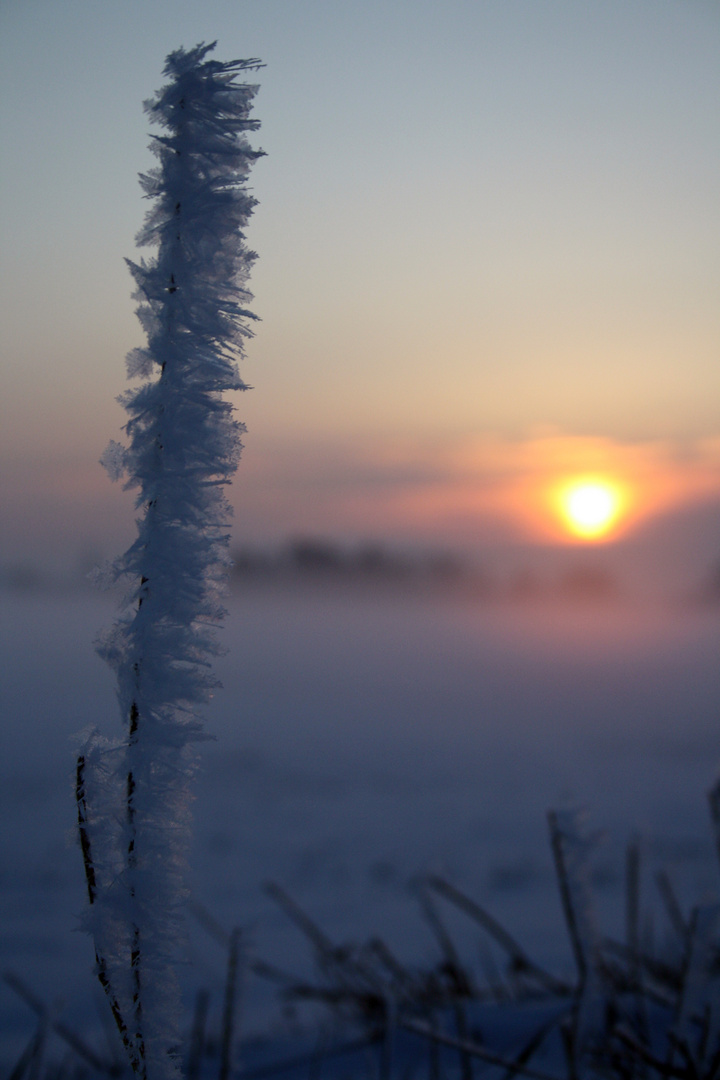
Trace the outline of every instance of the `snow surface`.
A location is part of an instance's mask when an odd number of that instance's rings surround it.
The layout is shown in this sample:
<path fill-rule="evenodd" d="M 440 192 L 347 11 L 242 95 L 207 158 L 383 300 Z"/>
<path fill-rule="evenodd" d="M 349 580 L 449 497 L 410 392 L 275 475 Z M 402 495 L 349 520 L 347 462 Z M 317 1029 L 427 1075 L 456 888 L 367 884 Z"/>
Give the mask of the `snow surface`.
<path fill-rule="evenodd" d="M 571 966 L 547 836 L 546 810 L 584 803 L 607 838 L 594 855 L 593 885 L 602 932 L 621 932 L 623 845 L 638 836 L 645 861 L 643 890 L 652 894 L 650 866 L 664 865 L 686 904 L 717 894 L 718 874 L 706 811 L 706 792 L 717 772 L 720 687 L 716 609 L 649 604 L 634 609 L 620 603 L 523 605 L 482 603 L 427 595 L 245 588 L 233 594 L 223 638 L 229 653 L 217 666 L 224 687 L 207 711 L 207 731 L 217 738 L 203 748 L 204 769 L 196 788 L 192 894 L 227 931 L 239 924 L 253 953 L 299 974 L 309 970 L 310 950 L 296 929 L 261 889 L 274 879 L 336 940 L 361 940 L 380 933 L 400 957 L 414 963 L 433 962 L 437 950 L 412 893 L 412 879 L 429 870 L 440 872 L 491 910 L 533 955 L 559 972 Z M 82 592 L 0 595 L 3 665 L 0 794 L 2 817 L 0 970 L 17 972 L 47 1003 L 57 1002 L 61 1020 L 87 1031 L 99 1027 L 91 942 L 76 929 L 85 901 L 81 858 L 74 839 L 73 734 L 92 724 L 112 736 L 120 732 L 112 674 L 94 654 L 91 640 L 113 620 L 114 598 Z M 190 918 L 186 994 L 207 985 L 218 1014 L 225 959 L 224 951 Z M 9 986 L 0 982 L 0 1062 L 9 1064 L 31 1037 L 36 1018 Z M 273 1020 L 270 988 L 253 980 L 245 987 L 244 1029 L 258 1030 Z M 481 955 L 478 931 L 459 918 L 450 927 L 470 962 Z"/>

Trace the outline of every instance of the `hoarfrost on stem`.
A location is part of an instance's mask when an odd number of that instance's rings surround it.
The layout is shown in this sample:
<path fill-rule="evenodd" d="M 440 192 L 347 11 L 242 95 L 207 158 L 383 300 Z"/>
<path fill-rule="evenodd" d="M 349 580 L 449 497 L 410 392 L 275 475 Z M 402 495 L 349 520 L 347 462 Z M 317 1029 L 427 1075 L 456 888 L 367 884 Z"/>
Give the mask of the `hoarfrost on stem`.
<path fill-rule="evenodd" d="M 98 648 L 117 673 L 120 707 L 128 729 L 124 743 L 112 746 L 93 736 L 77 763 L 78 820 L 90 902 L 88 924 L 95 941 L 97 970 L 134 1070 L 150 1080 L 177 1074 L 177 989 L 174 966 L 180 929 L 194 743 L 203 736 L 197 709 L 217 685 L 209 661 L 219 650 L 213 633 L 224 614 L 220 588 L 226 567 L 230 508 L 224 493 L 240 457 L 242 428 L 223 392 L 246 388 L 237 370 L 245 339 L 252 336 L 247 280 L 256 255 L 246 247 L 244 230 L 256 202 L 245 185 L 252 165 L 263 152 L 251 148 L 246 135 L 260 126 L 249 114 L 258 86 L 238 81 L 240 74 L 262 66 L 256 59 L 222 63 L 208 58 L 215 43 L 170 53 L 163 72 L 169 81 L 144 108 L 163 130 L 150 144 L 159 165 L 139 178 L 146 197 L 153 201 L 136 243 L 157 247 L 155 258 L 128 263 L 137 287 L 138 315 L 148 342 L 128 355 L 128 375 L 145 380 L 120 398 L 128 414 L 126 447 L 111 443 L 102 460 L 112 478 L 126 474 L 126 487 L 137 488 L 138 532 L 135 542 L 113 565 L 114 578 L 131 580 L 125 611 Z"/>

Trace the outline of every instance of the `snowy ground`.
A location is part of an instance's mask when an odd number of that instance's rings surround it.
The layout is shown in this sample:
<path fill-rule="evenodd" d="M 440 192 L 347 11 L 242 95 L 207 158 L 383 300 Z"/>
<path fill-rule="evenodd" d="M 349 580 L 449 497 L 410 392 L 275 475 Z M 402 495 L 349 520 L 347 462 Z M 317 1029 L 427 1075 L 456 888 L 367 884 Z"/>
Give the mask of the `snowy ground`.
<path fill-rule="evenodd" d="M 704 797 L 720 758 L 717 610 L 666 605 L 486 603 L 423 595 L 244 588 L 233 595 L 224 636 L 229 651 L 219 668 L 225 687 L 208 712 L 208 728 L 218 740 L 207 746 L 198 788 L 192 883 L 194 895 L 226 929 L 239 924 L 255 953 L 298 973 L 308 968 L 308 951 L 300 935 L 261 890 L 265 880 L 279 881 L 331 936 L 343 941 L 381 934 L 402 958 L 419 963 L 433 958 L 436 949 L 412 893 L 412 880 L 427 870 L 440 871 L 498 915 L 536 957 L 560 969 L 570 965 L 546 836 L 548 807 L 587 805 L 590 825 L 607 831 L 594 859 L 596 896 L 604 930 L 616 930 L 621 923 L 623 847 L 637 835 L 648 864 L 664 864 L 687 902 L 717 891 L 718 879 Z M 95 1028 L 96 998 L 89 942 L 75 930 L 83 902 L 82 862 L 73 841 L 72 734 L 94 724 L 109 734 L 118 732 L 111 677 L 91 650 L 94 634 L 112 619 L 113 599 L 81 591 L 73 593 L 5 593 L 1 596 L 3 665 L 0 794 L 2 813 L 0 970 L 17 972 L 72 1025 Z M 0 1062 L 11 1061 L 33 1031 L 33 1014 L 3 982 L 0 986 Z M 193 924 L 186 986 L 208 985 L 218 1006 L 224 952 Z M 245 1025 L 258 1029 L 269 1017 L 267 990 L 252 983 L 246 990 Z M 459 923 L 455 930 L 470 960 L 480 954 L 476 931 Z"/>

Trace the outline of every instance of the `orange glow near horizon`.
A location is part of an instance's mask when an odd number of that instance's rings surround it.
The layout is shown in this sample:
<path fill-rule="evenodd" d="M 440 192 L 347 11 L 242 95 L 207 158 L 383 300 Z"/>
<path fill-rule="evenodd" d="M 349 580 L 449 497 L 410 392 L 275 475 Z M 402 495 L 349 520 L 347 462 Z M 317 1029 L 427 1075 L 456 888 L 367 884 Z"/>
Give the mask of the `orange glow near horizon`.
<path fill-rule="evenodd" d="M 367 532 L 371 522 L 378 532 L 451 543 L 567 545 L 603 545 L 626 539 L 657 516 L 716 499 L 720 486 L 720 438 L 684 444 L 667 442 L 622 442 L 605 437 L 575 436 L 553 431 L 544 431 L 513 439 L 491 434 L 423 445 L 411 440 L 377 441 L 369 451 L 365 445 L 356 453 L 367 464 L 369 475 L 399 477 L 398 482 L 349 485 L 340 498 L 335 484 L 329 488 L 324 518 L 349 531 Z M 318 493 L 313 488 L 312 521 L 318 521 Z M 298 514 L 307 512 L 308 500 L 300 489 Z M 311 464 L 328 461 L 327 449 L 323 446 Z M 287 467 L 277 472 L 285 478 L 293 471 Z M 267 493 L 267 479 L 262 477 L 262 492 Z M 293 461 L 297 463 L 297 449 L 292 448 Z"/>

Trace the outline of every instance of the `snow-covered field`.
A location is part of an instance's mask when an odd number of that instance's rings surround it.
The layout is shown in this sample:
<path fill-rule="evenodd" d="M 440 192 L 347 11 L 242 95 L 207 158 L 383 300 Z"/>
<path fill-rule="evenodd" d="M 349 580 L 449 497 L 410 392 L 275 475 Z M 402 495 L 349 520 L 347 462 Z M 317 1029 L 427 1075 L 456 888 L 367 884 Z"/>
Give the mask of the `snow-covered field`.
<path fill-rule="evenodd" d="M 253 953 L 295 972 L 308 970 L 309 952 L 298 932 L 261 889 L 265 881 L 276 880 L 337 940 L 361 940 L 378 933 L 408 962 L 430 961 L 437 950 L 412 893 L 413 878 L 437 870 L 496 914 L 535 956 L 561 970 L 570 964 L 547 840 L 547 809 L 584 804 L 590 826 L 606 832 L 594 855 L 594 885 L 603 929 L 615 931 L 622 922 L 623 845 L 637 836 L 647 865 L 643 888 L 652 894 L 651 866 L 663 864 L 686 902 L 718 891 L 718 870 L 707 819 L 706 794 L 720 760 L 718 612 L 708 608 L 614 602 L 529 604 L 491 603 L 432 595 L 243 588 L 233 594 L 224 636 L 229 653 L 218 666 L 224 686 L 206 716 L 215 741 L 206 745 L 197 792 L 192 895 L 227 929 L 239 924 Z M 92 724 L 111 734 L 119 732 L 111 675 L 93 653 L 92 638 L 113 619 L 113 598 L 81 591 L 1 595 L 3 668 L 0 779 L 2 815 L 0 970 L 18 973 L 69 1025 L 97 1028 L 91 944 L 76 928 L 84 901 L 81 859 L 73 837 L 73 734 Z M 209 986 L 217 1010 L 225 958 L 219 946 L 191 919 L 187 987 Z M 0 986 L 0 1062 L 11 1061 L 31 1035 L 36 1018 L 4 982 Z M 269 1014 L 268 988 L 249 982 L 243 1020 L 250 1029 L 263 1026 Z M 455 930 L 470 962 L 480 954 L 475 929 L 458 924 Z"/>

